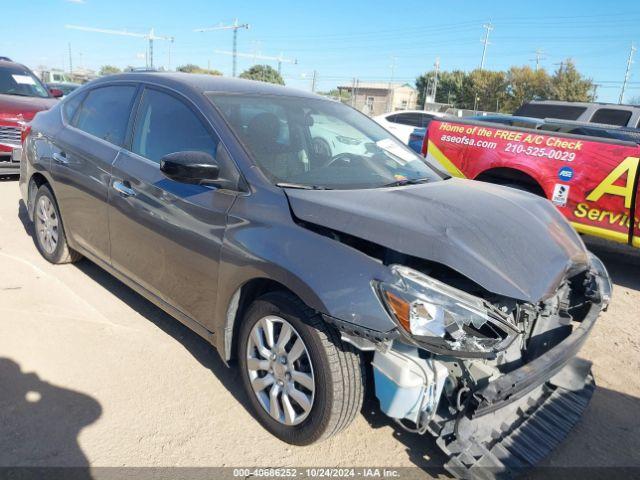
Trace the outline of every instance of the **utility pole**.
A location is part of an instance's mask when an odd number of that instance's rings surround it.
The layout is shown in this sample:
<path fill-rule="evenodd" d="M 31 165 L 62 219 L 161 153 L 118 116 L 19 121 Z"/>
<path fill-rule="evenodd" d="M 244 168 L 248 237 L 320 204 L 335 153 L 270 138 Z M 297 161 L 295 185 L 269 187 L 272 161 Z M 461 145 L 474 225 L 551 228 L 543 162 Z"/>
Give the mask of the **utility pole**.
<path fill-rule="evenodd" d="M 625 74 L 621 91 L 619 99 L 619 104 L 622 104 L 625 91 L 627 83 L 630 77 L 631 70 L 631 66 L 633 62 L 633 55 L 637 49 L 632 43 L 631 46 L 628 58 Z"/>
<path fill-rule="evenodd" d="M 168 70 L 171 71 L 171 48 L 174 41 L 174 37 L 170 37 L 170 42 L 168 46 Z"/>
<path fill-rule="evenodd" d="M 313 73 L 311 85 L 311 91 L 314 92 L 315 92 L 316 88 L 317 78 L 318 74 L 316 70 L 314 70 Z"/>
<path fill-rule="evenodd" d="M 72 64 L 72 62 L 71 43 L 69 41 L 68 46 L 69 64 L 69 71 L 70 75 L 73 71 Z"/>
<path fill-rule="evenodd" d="M 424 94 L 423 110 L 426 110 L 427 101 L 429 96 L 430 96 L 435 103 L 435 100 L 437 91 L 438 77 L 440 65 L 440 58 L 436 56 L 436 60 L 434 64 L 434 75 L 433 82 L 430 89 L 428 84 L 432 82 L 426 82 L 424 89 L 423 96 Z M 430 95 L 428 95 L 429 91 Z"/>
<path fill-rule="evenodd" d="M 490 43 L 489 40 L 489 35 L 490 33 L 494 28 L 490 22 L 482 26 L 486 30 L 484 40 L 481 40 L 483 44 L 483 49 L 481 61 L 480 66 L 480 70 L 483 70 L 484 68 L 485 59 L 486 55 L 487 47 Z"/>
<path fill-rule="evenodd" d="M 435 69 L 432 98 L 433 98 L 434 103 L 436 100 L 436 96 L 438 83 L 438 79 L 440 64 L 440 58 L 436 56 L 436 60 L 434 65 Z"/>
<path fill-rule="evenodd" d="M 393 94 L 392 85 L 394 80 L 396 64 L 397 57 L 393 56 L 391 58 L 391 66 L 390 64 L 391 73 L 389 83 L 387 101 L 387 109 L 386 107 L 387 112 L 391 111 L 393 107 Z"/>
<path fill-rule="evenodd" d="M 219 30 L 233 30 L 232 57 L 233 55 L 232 66 L 232 76 L 236 78 L 237 68 L 237 35 L 239 29 L 249 29 L 251 25 L 247 24 L 239 24 L 236 17 L 233 24 L 229 25 L 225 25 L 219 24 L 218 26 L 202 28 L 193 30 L 196 32 L 205 32 Z"/>
<path fill-rule="evenodd" d="M 356 81 L 355 76 L 352 80 L 351 100 L 351 106 L 354 107 L 355 105 L 355 95 Z"/>
<path fill-rule="evenodd" d="M 147 34 L 130 32 L 125 30 L 115 30 L 69 25 L 65 25 L 65 28 L 86 31 L 109 34 L 113 35 L 130 36 L 140 38 L 148 39 L 148 54 L 147 67 L 153 68 L 154 64 L 153 57 L 153 44 L 154 40 L 165 40 L 173 42 L 174 41 L 174 37 L 155 35 L 153 27 Z"/>
<path fill-rule="evenodd" d="M 534 53 L 536 58 L 531 60 L 535 61 L 535 71 L 537 72 L 539 69 L 540 64 L 540 60 L 545 59 L 544 52 L 540 49 L 536 49 Z"/>

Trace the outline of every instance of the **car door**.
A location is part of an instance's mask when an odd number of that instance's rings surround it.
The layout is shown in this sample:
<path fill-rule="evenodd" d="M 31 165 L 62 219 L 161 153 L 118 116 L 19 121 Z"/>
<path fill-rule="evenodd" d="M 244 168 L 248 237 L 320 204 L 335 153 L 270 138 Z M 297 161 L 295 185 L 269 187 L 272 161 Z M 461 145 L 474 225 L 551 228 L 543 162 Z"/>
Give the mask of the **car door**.
<path fill-rule="evenodd" d="M 226 178 L 233 176 L 233 167 L 219 139 L 204 118 L 188 100 L 167 91 L 147 87 L 142 92 L 128 149 L 121 152 L 114 163 L 111 187 L 109 191 L 111 256 L 113 266 L 126 276 L 182 313 L 206 327 L 214 311 L 217 285 L 219 260 L 227 213 L 233 203 L 237 192 L 206 186 L 180 183 L 164 176 L 159 167 L 161 158 L 167 154 L 182 151 L 204 151 L 212 155 Z"/>
<path fill-rule="evenodd" d="M 63 115 L 69 115 L 65 120 L 66 124 L 54 138 L 54 150 L 52 154 L 51 173 L 55 183 L 55 193 L 71 244 L 79 247 L 105 261 L 109 261 L 108 207 L 107 200 L 112 165 L 124 141 L 136 89 L 135 85 L 111 85 L 94 88 L 82 96 L 71 97 L 69 107 L 73 107 L 73 102 L 82 101 L 77 108 L 63 108 Z"/>

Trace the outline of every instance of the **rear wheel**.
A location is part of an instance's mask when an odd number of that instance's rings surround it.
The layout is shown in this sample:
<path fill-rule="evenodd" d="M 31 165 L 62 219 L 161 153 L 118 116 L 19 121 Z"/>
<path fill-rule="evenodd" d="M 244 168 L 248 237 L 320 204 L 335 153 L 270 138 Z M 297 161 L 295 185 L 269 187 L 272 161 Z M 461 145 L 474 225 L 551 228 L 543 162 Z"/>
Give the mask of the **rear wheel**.
<path fill-rule="evenodd" d="M 35 198 L 34 207 L 35 239 L 36 246 L 44 258 L 50 262 L 56 264 L 72 263 L 82 258 L 80 254 L 72 250 L 68 247 L 58 206 L 54 196 L 48 185 L 42 185 L 38 190 Z"/>
<path fill-rule="evenodd" d="M 286 442 L 298 445 L 306 445 L 326 438 L 340 431 L 350 424 L 361 408 L 364 388 L 364 371 L 359 353 L 349 345 L 342 342 L 337 332 L 297 298 L 285 292 L 268 293 L 255 301 L 247 311 L 240 329 L 237 352 L 244 386 L 256 418 L 271 433 Z"/>

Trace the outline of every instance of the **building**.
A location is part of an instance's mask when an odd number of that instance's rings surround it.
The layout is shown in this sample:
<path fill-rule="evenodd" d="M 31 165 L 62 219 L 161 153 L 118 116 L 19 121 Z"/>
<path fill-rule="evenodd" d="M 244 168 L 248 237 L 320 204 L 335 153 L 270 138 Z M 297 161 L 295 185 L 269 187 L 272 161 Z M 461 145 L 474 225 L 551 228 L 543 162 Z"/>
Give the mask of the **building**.
<path fill-rule="evenodd" d="M 338 86 L 338 90 L 341 97 L 344 92 L 351 98 L 347 103 L 366 114 L 372 116 L 379 115 L 387 112 L 401 110 L 411 110 L 416 109 L 418 93 L 416 89 L 408 84 L 384 82 L 365 82 L 355 81 L 352 85 Z"/>

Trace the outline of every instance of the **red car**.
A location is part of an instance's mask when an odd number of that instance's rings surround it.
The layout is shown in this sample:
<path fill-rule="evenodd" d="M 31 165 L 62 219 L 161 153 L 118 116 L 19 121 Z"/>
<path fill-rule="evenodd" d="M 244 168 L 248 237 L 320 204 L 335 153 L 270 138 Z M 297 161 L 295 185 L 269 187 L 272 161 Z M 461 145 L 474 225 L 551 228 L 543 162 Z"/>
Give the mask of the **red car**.
<path fill-rule="evenodd" d="M 606 130 L 608 137 L 594 136 L 593 126 L 577 124 L 564 132 L 560 130 L 551 131 L 494 124 L 464 119 L 432 120 L 423 147 L 428 161 L 454 176 L 501 184 L 527 191 L 550 199 L 579 232 L 640 248 L 640 130 L 611 128 Z"/>
<path fill-rule="evenodd" d="M 57 101 L 57 97 L 62 96 L 62 92 L 54 89 L 50 91 L 43 84 L 28 68 L 5 57 L 0 57 L 0 176 L 19 174 L 19 162 L 21 155 L 21 128 L 34 117 L 37 112 L 51 108 Z"/>

